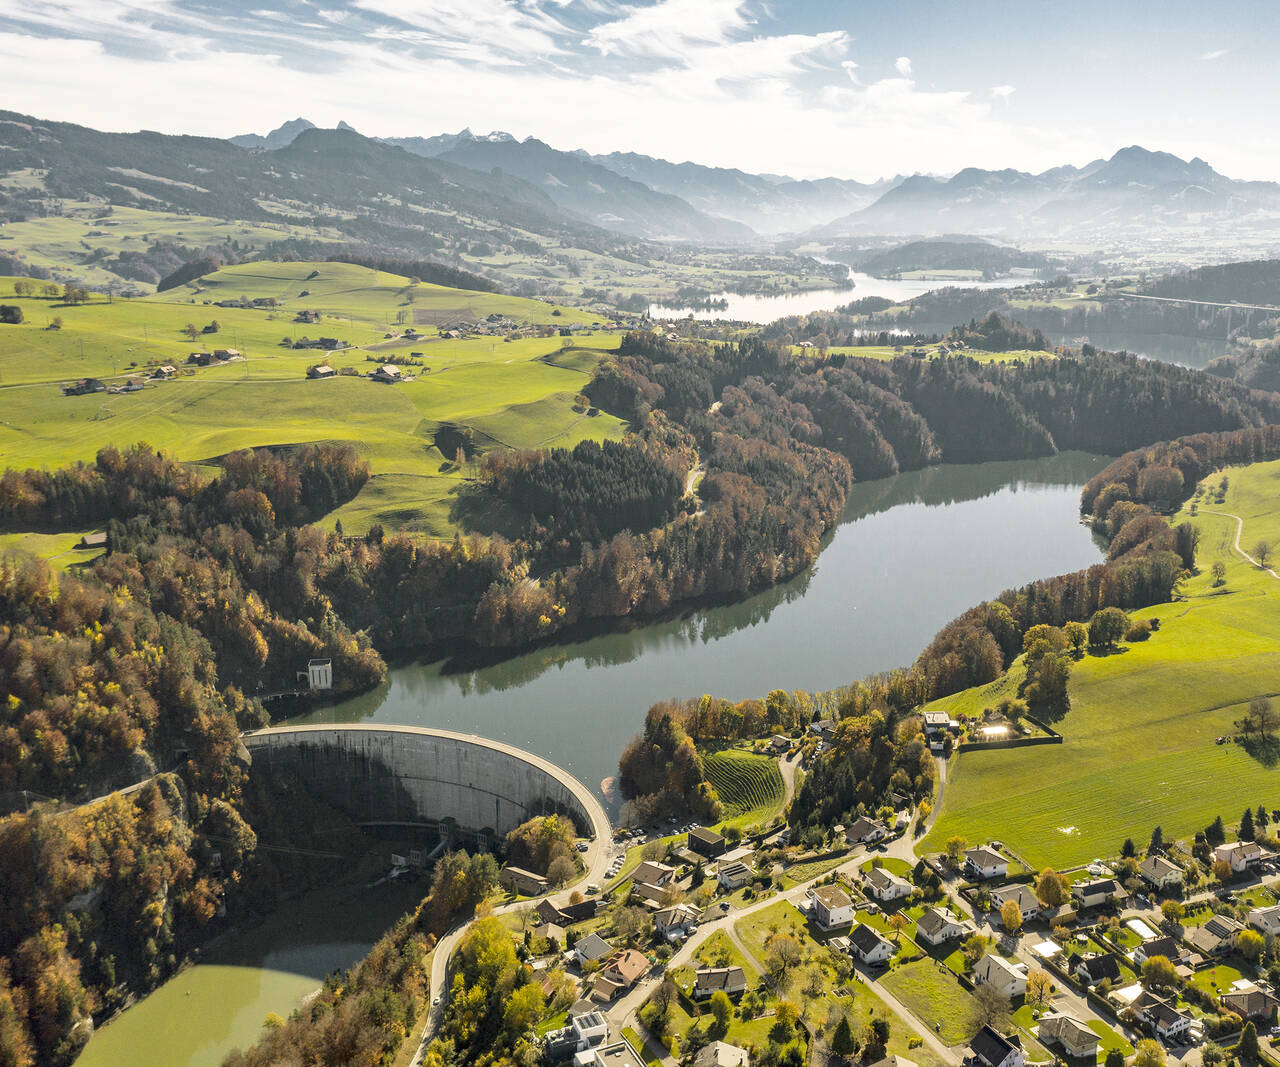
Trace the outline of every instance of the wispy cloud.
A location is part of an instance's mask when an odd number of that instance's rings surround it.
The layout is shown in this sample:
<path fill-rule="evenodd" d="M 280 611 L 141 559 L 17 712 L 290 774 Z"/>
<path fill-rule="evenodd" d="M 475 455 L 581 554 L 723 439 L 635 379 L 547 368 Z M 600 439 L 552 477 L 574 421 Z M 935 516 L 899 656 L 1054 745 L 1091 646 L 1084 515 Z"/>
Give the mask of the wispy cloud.
<path fill-rule="evenodd" d="M 1219 49 L 1203 53 L 1200 58 L 1203 61 L 1211 61 L 1219 59 L 1229 54 L 1230 49 Z"/>

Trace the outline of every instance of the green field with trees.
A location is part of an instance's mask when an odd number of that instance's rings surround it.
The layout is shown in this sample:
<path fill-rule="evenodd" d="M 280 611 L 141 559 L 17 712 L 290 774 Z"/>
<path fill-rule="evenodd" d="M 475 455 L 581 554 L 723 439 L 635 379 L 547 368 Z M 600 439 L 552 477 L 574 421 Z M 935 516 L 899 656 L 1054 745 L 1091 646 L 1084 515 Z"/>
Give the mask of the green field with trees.
<path fill-rule="evenodd" d="M 703 755 L 704 772 L 720 798 L 725 824 L 743 827 L 765 824 L 781 811 L 785 796 L 785 788 L 776 758 L 735 749 L 723 749 Z"/>
<path fill-rule="evenodd" d="M 1168 839 L 1190 835 L 1221 814 L 1229 820 L 1243 807 L 1265 801 L 1280 783 L 1274 756 L 1280 745 L 1273 737 L 1219 745 L 1216 738 L 1233 736 L 1252 698 L 1280 694 L 1280 581 L 1235 552 L 1236 522 L 1221 511 L 1244 519 L 1241 546 L 1254 555 L 1257 544 L 1280 545 L 1280 462 L 1266 462 L 1210 474 L 1177 516 L 1201 529 L 1196 572 L 1183 583 L 1176 600 L 1133 612 L 1134 619 L 1159 620 L 1159 627 L 1143 640 L 1123 643 L 1105 655 L 1087 654 L 1072 666 L 1069 684 L 1070 710 L 1056 726 L 1065 736 L 1065 745 L 961 754 L 949 780 L 942 812 L 924 846 L 938 849 L 956 833 L 975 841 L 998 837 L 1034 866 L 1062 867 L 1115 853 L 1126 836 L 1141 841 L 1159 824 Z M 1002 679 L 983 689 L 966 691 L 928 706 L 952 712 L 979 709 L 1007 695 L 1012 681 Z"/>

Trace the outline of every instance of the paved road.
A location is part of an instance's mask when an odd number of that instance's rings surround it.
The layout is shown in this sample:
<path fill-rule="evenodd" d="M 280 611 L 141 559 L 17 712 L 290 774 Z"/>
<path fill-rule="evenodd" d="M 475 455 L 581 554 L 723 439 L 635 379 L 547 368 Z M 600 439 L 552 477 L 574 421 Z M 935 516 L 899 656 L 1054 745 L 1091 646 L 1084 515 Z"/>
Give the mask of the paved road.
<path fill-rule="evenodd" d="M 1237 526 L 1234 542 L 1234 550 L 1243 558 L 1254 566 L 1264 570 L 1274 578 L 1280 579 L 1280 575 L 1273 569 L 1264 567 L 1260 562 L 1240 547 L 1240 540 L 1243 530 L 1243 519 L 1235 514 L 1201 508 L 1200 512 L 1235 519 Z"/>

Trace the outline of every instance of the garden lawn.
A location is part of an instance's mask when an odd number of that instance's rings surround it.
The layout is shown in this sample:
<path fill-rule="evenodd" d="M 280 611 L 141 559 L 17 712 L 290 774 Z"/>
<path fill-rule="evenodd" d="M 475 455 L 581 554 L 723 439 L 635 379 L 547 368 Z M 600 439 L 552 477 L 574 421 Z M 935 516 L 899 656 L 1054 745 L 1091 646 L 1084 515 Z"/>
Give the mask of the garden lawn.
<path fill-rule="evenodd" d="M 945 1045 L 955 1046 L 968 1042 L 977 1031 L 974 999 L 949 972 L 941 969 L 929 958 L 893 968 L 880 979 L 881 984 L 925 1025 L 931 1028 L 938 1023 L 936 1032 Z"/>
<path fill-rule="evenodd" d="M 1124 645 L 1116 655 L 1086 657 L 1073 666 L 1069 687 L 1071 710 L 1057 725 L 1066 739 L 1064 745 L 960 754 L 949 778 L 943 809 L 923 847 L 938 850 L 956 833 L 975 841 L 999 838 L 1034 866 L 1066 867 L 1116 853 L 1125 837 L 1143 841 L 1158 823 L 1167 839 L 1187 837 L 1220 814 L 1231 823 L 1245 805 L 1256 806 L 1280 787 L 1280 767 L 1264 765 L 1235 744 L 1217 745 L 1254 696 L 1280 694 L 1280 583 L 1234 554 L 1235 521 L 1206 513 L 1210 507 L 1244 517 L 1243 546 L 1265 539 L 1280 545 L 1280 462 L 1228 470 L 1230 485 L 1223 505 L 1203 504 L 1194 519 L 1185 507 L 1179 521 L 1195 521 L 1203 534 L 1196 562 L 1200 572 L 1185 584 L 1185 599 L 1135 612 L 1135 617 L 1160 618 L 1160 629 L 1146 642 Z M 943 710 L 978 709 L 996 699 L 1011 684 L 1004 680 L 935 703 Z M 1214 589 L 1209 571 L 1217 559 L 1226 564 L 1226 585 Z"/>

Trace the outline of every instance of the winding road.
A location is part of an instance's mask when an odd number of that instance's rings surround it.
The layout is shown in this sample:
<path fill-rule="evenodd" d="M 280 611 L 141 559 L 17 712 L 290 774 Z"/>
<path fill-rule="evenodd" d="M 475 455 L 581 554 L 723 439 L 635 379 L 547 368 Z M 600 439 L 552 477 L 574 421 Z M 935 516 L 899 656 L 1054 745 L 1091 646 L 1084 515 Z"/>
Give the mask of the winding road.
<path fill-rule="evenodd" d="M 1240 540 L 1243 530 L 1243 519 L 1239 516 L 1229 513 L 1201 508 L 1201 513 L 1234 519 L 1237 524 L 1236 533 L 1233 548 L 1238 554 L 1254 566 L 1280 580 L 1280 576 L 1274 569 L 1266 567 L 1251 555 L 1240 547 Z"/>

